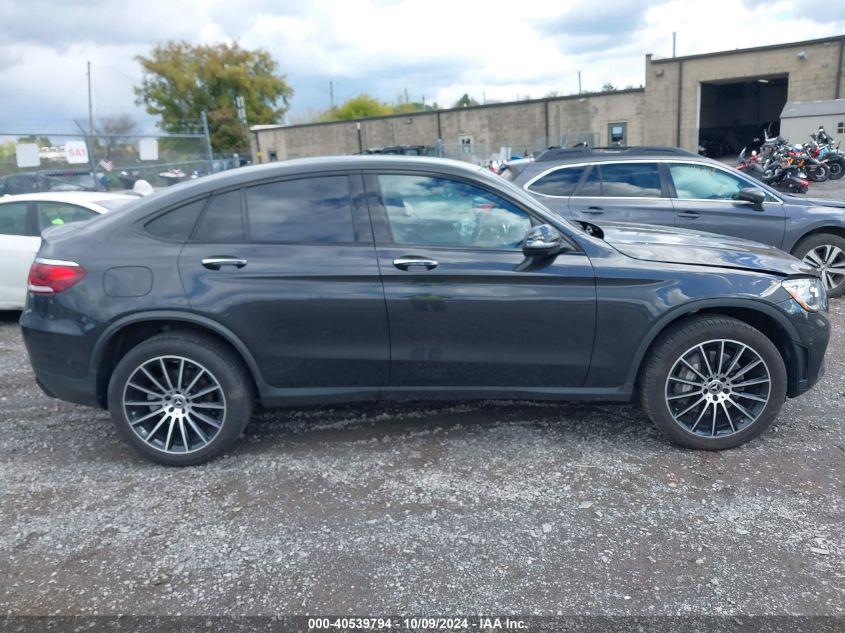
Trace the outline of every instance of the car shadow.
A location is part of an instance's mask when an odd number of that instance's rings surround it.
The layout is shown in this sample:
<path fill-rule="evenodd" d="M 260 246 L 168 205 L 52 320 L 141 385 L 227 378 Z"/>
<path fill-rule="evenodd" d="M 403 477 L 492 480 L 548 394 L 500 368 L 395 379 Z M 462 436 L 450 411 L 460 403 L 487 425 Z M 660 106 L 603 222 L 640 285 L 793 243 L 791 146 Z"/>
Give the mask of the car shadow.
<path fill-rule="evenodd" d="M 19 320 L 21 315 L 21 311 L 15 310 L 0 310 L 0 323 L 17 323 Z"/>

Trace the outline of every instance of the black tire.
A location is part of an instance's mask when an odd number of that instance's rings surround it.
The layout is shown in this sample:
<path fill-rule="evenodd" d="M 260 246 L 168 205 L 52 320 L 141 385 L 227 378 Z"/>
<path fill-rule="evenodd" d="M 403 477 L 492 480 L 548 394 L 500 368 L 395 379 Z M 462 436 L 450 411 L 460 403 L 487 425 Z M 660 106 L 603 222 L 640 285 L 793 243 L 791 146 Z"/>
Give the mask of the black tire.
<path fill-rule="evenodd" d="M 827 164 L 829 171 L 829 180 L 837 180 L 841 178 L 845 172 L 845 160 L 830 161 L 828 161 Z"/>
<path fill-rule="evenodd" d="M 823 182 L 829 179 L 830 175 L 830 168 L 824 163 L 820 163 L 817 165 L 809 165 L 807 168 L 807 174 L 809 179 L 814 182 Z"/>
<path fill-rule="evenodd" d="M 727 316 L 715 315 L 691 318 L 673 326 L 659 336 L 646 358 L 641 375 L 639 387 L 641 403 L 647 415 L 670 441 L 688 448 L 706 450 L 721 450 L 737 447 L 756 437 L 766 430 L 777 417 L 786 397 L 787 381 L 786 369 L 781 355 L 771 340 L 758 330 L 743 322 Z M 768 400 L 755 420 L 730 435 L 710 437 L 694 433 L 673 418 L 667 398 L 667 386 L 670 372 L 682 356 L 689 350 L 697 345 L 715 339 L 727 339 L 747 346 L 762 358 L 770 375 L 770 388 Z"/>
<path fill-rule="evenodd" d="M 211 337 L 196 333 L 175 331 L 154 336 L 133 348 L 120 360 L 111 377 L 108 390 L 108 406 L 112 421 L 119 435 L 145 458 L 169 466 L 190 466 L 208 461 L 233 445 L 240 436 L 250 419 L 253 406 L 251 383 L 241 362 L 227 347 Z M 214 410 L 219 427 L 202 427 L 208 436 L 189 432 L 187 450 L 181 453 L 156 448 L 136 433 L 127 415 L 127 407 L 136 405 L 124 405 L 124 394 L 135 393 L 127 384 L 133 376 L 138 377 L 140 366 L 162 357 L 169 357 L 166 362 L 177 363 L 181 357 L 206 372 L 200 378 L 216 386 L 224 405 L 222 411 Z M 149 409 L 160 406 L 156 399 Z M 159 381 L 164 384 L 163 375 L 158 374 Z M 170 418 L 163 414 L 167 425 Z M 175 439 L 173 449 L 177 447 Z"/>
<path fill-rule="evenodd" d="M 792 250 L 792 255 L 803 261 L 811 251 L 829 246 L 838 248 L 845 254 L 845 238 L 836 234 L 828 233 L 817 233 L 809 236 L 801 240 Z M 827 292 L 829 297 L 838 297 L 845 294 L 845 275 L 832 274 L 834 275 L 823 275 L 823 281 L 826 281 Z M 845 257 L 841 257 L 836 262 L 840 268 L 844 260 L 845 262 Z M 818 269 L 817 264 L 807 261 L 812 266 Z"/>

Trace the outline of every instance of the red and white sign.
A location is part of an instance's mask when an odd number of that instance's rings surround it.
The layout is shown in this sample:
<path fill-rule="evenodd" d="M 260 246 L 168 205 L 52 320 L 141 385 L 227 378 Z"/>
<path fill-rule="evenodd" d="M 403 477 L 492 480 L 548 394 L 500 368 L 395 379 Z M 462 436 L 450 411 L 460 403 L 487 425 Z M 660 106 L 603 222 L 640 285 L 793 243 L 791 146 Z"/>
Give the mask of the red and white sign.
<path fill-rule="evenodd" d="M 89 161 L 87 146 L 84 141 L 67 141 L 65 144 L 65 151 L 67 162 L 70 164 L 87 164 Z"/>

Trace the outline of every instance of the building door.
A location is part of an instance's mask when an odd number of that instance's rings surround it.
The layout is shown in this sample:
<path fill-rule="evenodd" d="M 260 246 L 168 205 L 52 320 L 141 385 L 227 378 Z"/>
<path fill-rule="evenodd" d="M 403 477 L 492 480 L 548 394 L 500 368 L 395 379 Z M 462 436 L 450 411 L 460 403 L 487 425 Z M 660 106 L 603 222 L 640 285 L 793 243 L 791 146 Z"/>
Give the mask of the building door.
<path fill-rule="evenodd" d="M 627 146 L 627 122 L 617 122 L 608 124 L 608 146 Z"/>

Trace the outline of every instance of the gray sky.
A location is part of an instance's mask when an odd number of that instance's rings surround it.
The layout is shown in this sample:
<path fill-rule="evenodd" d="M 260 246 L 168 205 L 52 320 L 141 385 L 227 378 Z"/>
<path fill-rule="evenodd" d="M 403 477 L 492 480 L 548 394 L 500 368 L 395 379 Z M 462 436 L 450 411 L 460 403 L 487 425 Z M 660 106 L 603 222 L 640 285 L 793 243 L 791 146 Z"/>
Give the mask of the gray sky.
<path fill-rule="evenodd" d="M 294 121 L 329 105 L 329 81 L 334 81 L 336 102 L 366 92 L 392 103 L 406 88 L 411 99 L 450 105 L 466 91 L 478 99 L 503 100 L 577 92 L 577 70 L 581 68 L 583 90 L 598 90 L 607 80 L 620 87 L 644 82 L 644 55 L 670 56 L 672 31 L 678 31 L 678 54 L 682 55 L 845 34 L 845 2 L 828 2 L 819 10 L 808 10 L 807 2 L 746 0 L 602 1 L 460 0 L 323 0 L 290 2 L 286 0 L 0 0 L 0 131 L 73 131 L 73 118 L 87 118 L 85 62 L 92 60 L 95 116 L 130 112 L 147 129 L 155 124 L 134 102 L 132 87 L 140 81 L 140 69 L 133 56 L 147 53 L 154 43 L 173 38 L 205 43 L 236 39 L 244 46 L 269 49 L 295 90 L 289 119 Z"/>

